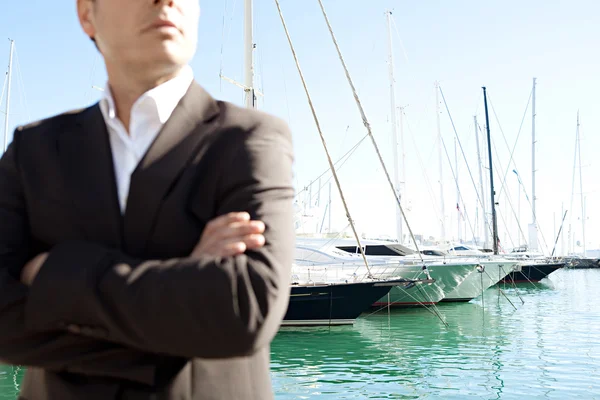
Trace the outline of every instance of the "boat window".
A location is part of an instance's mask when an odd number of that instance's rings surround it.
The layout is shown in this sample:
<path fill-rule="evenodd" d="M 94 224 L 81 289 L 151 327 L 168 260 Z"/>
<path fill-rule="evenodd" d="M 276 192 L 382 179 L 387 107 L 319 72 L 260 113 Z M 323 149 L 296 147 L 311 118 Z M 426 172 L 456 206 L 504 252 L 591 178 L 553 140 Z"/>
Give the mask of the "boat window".
<path fill-rule="evenodd" d="M 365 245 L 364 248 L 365 255 L 374 256 L 399 256 L 402 255 L 390 248 L 384 245 Z M 355 254 L 359 252 L 358 246 L 338 246 L 337 248 L 344 251 Z"/>
<path fill-rule="evenodd" d="M 454 248 L 453 249 L 453 250 L 458 251 L 464 251 L 469 250 L 469 249 L 463 246 L 458 246 Z"/>
<path fill-rule="evenodd" d="M 378 256 L 400 256 L 400 254 L 392 249 L 384 245 L 367 245 L 365 254 L 367 255 Z"/>
<path fill-rule="evenodd" d="M 359 253 L 358 248 L 357 246 L 337 246 L 338 249 L 345 251 L 349 253 Z"/>

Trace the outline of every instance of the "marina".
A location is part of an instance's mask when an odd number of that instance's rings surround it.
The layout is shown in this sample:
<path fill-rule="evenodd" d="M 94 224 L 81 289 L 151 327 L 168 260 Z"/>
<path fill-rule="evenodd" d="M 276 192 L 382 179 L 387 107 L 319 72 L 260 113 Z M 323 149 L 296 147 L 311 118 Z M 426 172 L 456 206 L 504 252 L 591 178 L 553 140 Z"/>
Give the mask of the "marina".
<path fill-rule="evenodd" d="M 213 3 L 206 7 L 224 24 L 211 26 L 210 37 L 221 35 L 221 52 L 207 68 L 214 76 L 206 86 L 217 97 L 237 101 L 240 106 L 271 112 L 290 124 L 296 145 L 294 216 L 296 243 L 287 313 L 271 346 L 271 373 L 276 399 L 577 399 L 600 399 L 600 227 L 597 175 L 597 104 L 588 98 L 582 115 L 571 94 L 554 95 L 557 78 L 542 67 L 555 62 L 555 57 L 505 76 L 503 69 L 514 60 L 512 50 L 500 61 L 479 64 L 482 55 L 450 67 L 444 64 L 454 57 L 442 54 L 445 44 L 425 57 L 422 52 L 446 34 L 439 30 L 436 38 L 425 38 L 430 10 L 416 24 L 407 17 L 412 12 L 387 0 L 387 7 L 353 3 L 366 11 L 352 20 L 336 2 L 317 0 L 310 7 L 273 1 L 243 0 L 238 8 L 227 0 L 223 14 Z M 16 102 L 12 91 L 23 91 L 15 41 L 9 40 L 8 69 L 0 101 L 5 117 L 3 148 L 8 146 Z M 16 400 L 26 367 L 0 365 L 0 400 Z M 463 39 L 454 39 L 473 54 L 489 45 L 485 42 L 467 46 Z M 470 32 L 471 37 L 486 37 L 486 24 Z M 438 25 L 447 21 L 448 10 L 438 16 Z M 572 70 L 564 87 L 575 86 Z M 418 84 L 409 82 L 410 72 L 419 78 Z M 302 14 L 302 25 L 290 18 Z M 503 16 L 508 27 L 513 14 Z"/>

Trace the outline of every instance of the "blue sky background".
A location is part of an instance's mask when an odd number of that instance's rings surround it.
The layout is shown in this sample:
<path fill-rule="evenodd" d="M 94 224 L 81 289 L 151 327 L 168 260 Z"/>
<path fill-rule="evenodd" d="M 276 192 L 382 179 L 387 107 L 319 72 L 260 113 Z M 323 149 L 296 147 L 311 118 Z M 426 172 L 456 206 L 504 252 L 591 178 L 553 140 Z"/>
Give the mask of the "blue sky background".
<path fill-rule="evenodd" d="M 533 77 L 537 77 L 537 182 L 538 218 L 547 247 L 551 248 L 563 208 L 570 210 L 566 221 L 572 225 L 571 241 L 582 241 L 580 188 L 576 185 L 571 206 L 577 110 L 581 115 L 583 189 L 587 207 L 586 248 L 600 248 L 600 164 L 595 157 L 600 147 L 599 81 L 600 57 L 596 44 L 600 35 L 600 3 L 592 0 L 559 1 L 549 0 L 486 2 L 470 0 L 414 2 L 385 0 L 327 0 L 323 1 L 377 140 L 391 169 L 392 159 L 385 9 L 392 9 L 395 26 L 393 30 L 397 106 L 407 105 L 404 124 L 406 167 L 405 199 L 411 226 L 416 233 L 439 237 L 443 219 L 447 238 L 458 238 L 456 185 L 446 155 L 442 159 L 445 215 L 441 217 L 434 81 L 440 82 L 450 113 L 441 101 L 440 127 L 450 156 L 454 164 L 454 133 L 449 116 L 453 119 L 468 162 L 458 156 L 458 184 L 464 201 L 459 204 L 469 218 L 461 220 L 461 237 L 471 238 L 477 229 L 477 199 L 467 166 L 479 183 L 473 118 L 476 114 L 483 129 L 484 119 L 481 86 L 488 87 L 497 185 L 502 185 L 505 172 L 516 168 L 531 198 L 531 108 L 527 110 L 518 141 L 517 137 L 530 95 Z M 28 1 L 6 3 L 0 16 L 0 69 L 7 70 L 10 36 L 16 43 L 10 127 L 96 102 L 100 94 L 91 85 L 103 86 L 106 78 L 101 59 L 91 42 L 81 33 L 75 13 L 75 1 Z M 285 119 L 292 126 L 296 155 L 295 175 L 298 192 L 327 168 L 327 162 L 273 0 L 255 0 L 255 28 L 257 85 L 266 94 L 259 107 Z M 366 134 L 316 0 L 280 1 L 332 155 L 338 159 Z M 216 97 L 242 104 L 242 90 L 219 79 L 219 72 L 241 82 L 243 78 L 243 0 L 210 1 L 203 0 L 198 52 L 192 63 L 196 79 Z M 340 171 L 341 182 L 358 228 L 367 235 L 394 235 L 394 201 L 370 143 L 365 141 Z M 523 242 L 509 200 L 520 220 L 525 237 L 532 213 L 514 173 L 508 173 L 499 201 L 501 239 L 506 248 Z M 348 224 L 334 187 L 332 229 L 343 229 Z M 327 196 L 326 174 L 320 207 L 306 208 L 320 227 Z M 511 149 L 516 143 L 515 164 L 508 167 L 510 156 L 506 143 Z M 298 197 L 299 203 L 308 203 L 307 191 Z M 315 184 L 311 204 L 315 205 L 318 189 Z"/>

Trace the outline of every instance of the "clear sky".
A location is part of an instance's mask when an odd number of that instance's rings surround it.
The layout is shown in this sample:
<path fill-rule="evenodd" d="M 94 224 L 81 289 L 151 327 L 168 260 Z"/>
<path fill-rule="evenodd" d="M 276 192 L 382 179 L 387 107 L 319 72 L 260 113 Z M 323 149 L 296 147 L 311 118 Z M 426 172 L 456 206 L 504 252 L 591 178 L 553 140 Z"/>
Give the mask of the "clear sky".
<path fill-rule="evenodd" d="M 552 248 L 563 208 L 569 210 L 566 222 L 572 224 L 572 241 L 582 241 L 580 189 L 577 182 L 571 206 L 577 110 L 581 115 L 581 145 L 583 188 L 586 206 L 586 248 L 600 248 L 600 164 L 596 156 L 600 147 L 599 72 L 600 3 L 593 0 L 544 0 L 488 2 L 469 0 L 408 2 L 392 1 L 324 0 L 324 4 L 375 135 L 391 172 L 392 151 L 385 9 L 394 10 L 392 32 L 395 66 L 397 106 L 406 106 L 404 124 L 405 180 L 404 197 L 412 230 L 426 236 L 441 236 L 441 209 L 434 81 L 439 81 L 447 103 L 448 111 L 440 95 L 440 128 L 446 147 L 455 169 L 453 120 L 474 180 L 479 184 L 473 115 L 484 129 L 482 86 L 487 86 L 490 103 L 490 120 L 499 207 L 500 240 L 508 248 L 523 242 L 508 200 L 520 218 L 525 237 L 532 213 L 524 193 L 531 197 L 531 103 L 526 111 L 534 77 L 538 79 L 536 102 L 537 162 L 537 215 L 547 247 Z M 0 69 L 7 70 L 10 38 L 16 41 L 10 127 L 91 104 L 101 96 L 92 86 L 103 86 L 106 78 L 100 56 L 78 27 L 74 1 L 29 0 L 4 4 L 0 18 Z M 357 143 L 366 133 L 316 0 L 280 0 L 331 154 L 337 159 Z M 286 120 L 292 128 L 296 155 L 295 176 L 298 192 L 328 166 L 273 0 L 255 0 L 255 27 L 257 86 L 265 95 L 259 107 Z M 219 78 L 219 72 L 240 82 L 243 78 L 243 0 L 202 1 L 198 52 L 192 63 L 196 79 L 217 98 L 243 104 L 243 92 Z M 370 142 L 365 140 L 340 171 L 341 184 L 360 231 L 372 235 L 394 235 L 394 201 Z M 476 228 L 477 198 L 467 165 L 459 152 L 457 181 L 463 198 L 459 206 L 469 219 L 463 219 L 461 237 L 469 239 Z M 446 237 L 458 238 L 456 184 L 445 152 L 442 159 Z M 348 224 L 334 186 L 333 229 L 342 229 Z M 328 187 L 323 184 L 320 209 L 314 211 L 320 225 Z M 520 190 L 513 169 L 517 170 L 525 188 Z M 511 147 L 515 146 L 514 164 L 509 165 Z M 313 186 L 313 203 L 317 200 L 318 185 Z M 305 192 L 297 201 L 309 202 Z M 506 189 L 501 187 L 506 174 Z M 520 136 L 516 139 L 525 114 Z"/>

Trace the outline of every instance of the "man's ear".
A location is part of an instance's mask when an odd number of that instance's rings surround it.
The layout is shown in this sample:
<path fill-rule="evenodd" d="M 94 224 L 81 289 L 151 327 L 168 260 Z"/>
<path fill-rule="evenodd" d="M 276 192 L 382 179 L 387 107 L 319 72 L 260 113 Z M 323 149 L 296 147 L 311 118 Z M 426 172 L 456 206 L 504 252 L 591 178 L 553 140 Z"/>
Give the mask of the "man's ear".
<path fill-rule="evenodd" d="M 94 0 L 77 0 L 77 12 L 80 23 L 83 30 L 87 35 L 91 39 L 95 42 L 96 31 L 94 21 Z"/>

